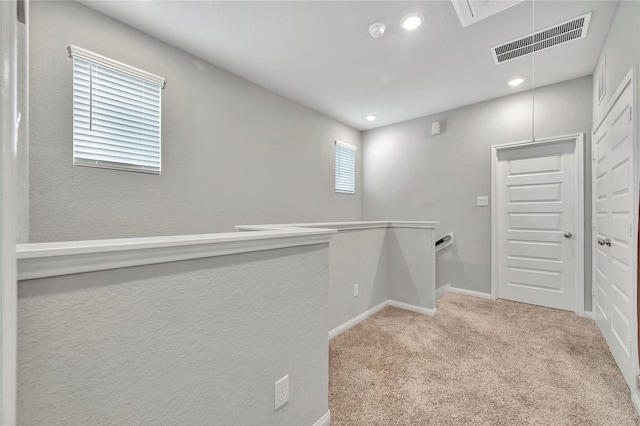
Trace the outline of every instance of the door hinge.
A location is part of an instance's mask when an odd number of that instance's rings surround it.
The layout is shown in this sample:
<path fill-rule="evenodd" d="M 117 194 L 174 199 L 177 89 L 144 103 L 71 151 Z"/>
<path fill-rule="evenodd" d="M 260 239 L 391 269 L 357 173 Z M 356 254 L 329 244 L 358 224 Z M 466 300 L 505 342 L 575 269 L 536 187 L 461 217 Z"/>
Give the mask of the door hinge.
<path fill-rule="evenodd" d="M 595 149 L 596 148 L 592 149 L 592 160 L 594 160 L 595 162 L 596 156 Z"/>
<path fill-rule="evenodd" d="M 592 219 L 592 229 L 595 229 L 596 227 L 596 221 L 593 217 Z"/>

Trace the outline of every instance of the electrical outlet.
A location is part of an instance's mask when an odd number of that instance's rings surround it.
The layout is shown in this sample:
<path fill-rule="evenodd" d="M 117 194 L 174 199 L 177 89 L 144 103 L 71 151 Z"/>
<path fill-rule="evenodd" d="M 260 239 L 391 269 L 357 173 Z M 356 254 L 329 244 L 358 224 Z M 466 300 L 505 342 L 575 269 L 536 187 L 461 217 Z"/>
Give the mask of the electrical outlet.
<path fill-rule="evenodd" d="M 354 298 L 359 296 L 359 284 L 355 284 L 353 290 L 353 296 Z"/>
<path fill-rule="evenodd" d="M 277 410 L 289 401 L 289 376 L 287 375 L 275 382 L 275 410 Z"/>
<path fill-rule="evenodd" d="M 488 206 L 489 203 L 488 196 L 478 196 L 477 199 L 477 206 L 485 207 Z"/>

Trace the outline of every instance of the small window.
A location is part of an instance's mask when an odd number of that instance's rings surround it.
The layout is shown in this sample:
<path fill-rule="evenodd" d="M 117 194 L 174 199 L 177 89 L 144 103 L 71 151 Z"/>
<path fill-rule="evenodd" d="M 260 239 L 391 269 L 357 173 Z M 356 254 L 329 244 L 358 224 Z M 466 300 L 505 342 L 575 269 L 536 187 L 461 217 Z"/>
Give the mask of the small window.
<path fill-rule="evenodd" d="M 355 153 L 358 147 L 336 140 L 335 143 L 335 192 L 342 193 L 355 193 Z"/>
<path fill-rule="evenodd" d="M 161 173 L 161 91 L 165 83 L 164 79 L 149 73 L 72 45 L 68 48 L 73 61 L 73 157 L 74 165 L 114 169 L 157 174 Z"/>

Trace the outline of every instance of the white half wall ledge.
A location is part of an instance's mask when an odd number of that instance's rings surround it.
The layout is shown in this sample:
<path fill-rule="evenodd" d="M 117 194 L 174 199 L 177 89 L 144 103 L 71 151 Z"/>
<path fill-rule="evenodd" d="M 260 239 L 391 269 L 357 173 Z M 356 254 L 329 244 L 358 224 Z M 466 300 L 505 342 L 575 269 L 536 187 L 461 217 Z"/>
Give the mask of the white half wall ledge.
<path fill-rule="evenodd" d="M 359 230 L 381 228 L 406 228 L 429 229 L 435 229 L 439 222 L 435 221 L 358 221 L 354 222 L 335 222 L 313 223 L 281 224 L 255 225 L 239 225 L 234 228 L 239 231 L 255 231 L 278 230 L 285 229 L 289 230 L 302 229 L 327 229 L 339 231 Z"/>
<path fill-rule="evenodd" d="M 23 280 L 154 264 L 285 248 L 329 243 L 332 235 L 338 231 L 328 229 L 280 229 L 255 232 L 206 234 L 117 239 L 21 244 L 17 245 L 18 271 L 18 280 Z"/>

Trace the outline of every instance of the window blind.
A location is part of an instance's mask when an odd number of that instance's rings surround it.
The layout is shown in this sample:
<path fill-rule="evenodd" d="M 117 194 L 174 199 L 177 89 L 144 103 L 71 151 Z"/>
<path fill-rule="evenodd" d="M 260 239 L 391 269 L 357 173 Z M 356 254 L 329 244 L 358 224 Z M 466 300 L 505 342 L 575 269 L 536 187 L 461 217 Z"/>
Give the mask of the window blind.
<path fill-rule="evenodd" d="M 341 141 L 337 140 L 335 142 L 335 192 L 344 193 L 355 193 L 355 153 L 358 147 L 347 144 Z"/>
<path fill-rule="evenodd" d="M 165 82 L 161 78 L 121 63 L 71 45 L 69 49 L 73 60 L 73 147 L 74 165 L 87 166 L 160 174 L 161 170 L 161 90 Z"/>

